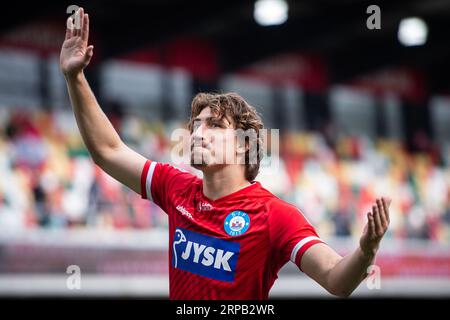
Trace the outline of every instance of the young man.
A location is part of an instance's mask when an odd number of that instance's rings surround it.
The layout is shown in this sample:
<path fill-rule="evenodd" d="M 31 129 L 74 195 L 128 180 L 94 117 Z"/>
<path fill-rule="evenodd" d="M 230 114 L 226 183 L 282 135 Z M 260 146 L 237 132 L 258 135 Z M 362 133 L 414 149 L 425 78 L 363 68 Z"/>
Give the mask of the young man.
<path fill-rule="evenodd" d="M 169 165 L 148 160 L 124 144 L 99 106 L 83 74 L 83 69 L 88 65 L 93 53 L 93 46 L 88 46 L 89 16 L 80 8 L 80 28 L 73 28 L 73 21 L 69 18 L 65 41 L 62 47 L 60 61 L 61 69 L 65 76 L 70 97 L 78 126 L 84 141 L 95 163 L 113 177 L 161 207 L 169 215 L 169 253 L 170 299 L 266 299 L 281 267 L 290 260 L 332 294 L 342 297 L 348 297 L 365 277 L 367 269 L 373 261 L 381 240 L 389 224 L 389 200 L 379 198 L 367 215 L 368 221 L 356 250 L 343 258 L 320 239 L 311 225 L 298 209 L 274 196 L 254 180 L 258 172 L 260 157 L 257 151 L 256 161 L 251 161 L 249 154 L 251 145 L 259 146 L 259 133 L 263 126 L 258 114 L 238 94 L 197 94 L 192 103 L 190 124 L 192 143 L 192 164 L 203 172 L 203 180 Z M 234 144 L 237 129 L 251 130 L 257 134 L 255 139 L 246 143 Z M 223 155 L 231 152 L 233 163 L 223 163 Z M 244 164 L 237 159 L 247 160 Z"/>

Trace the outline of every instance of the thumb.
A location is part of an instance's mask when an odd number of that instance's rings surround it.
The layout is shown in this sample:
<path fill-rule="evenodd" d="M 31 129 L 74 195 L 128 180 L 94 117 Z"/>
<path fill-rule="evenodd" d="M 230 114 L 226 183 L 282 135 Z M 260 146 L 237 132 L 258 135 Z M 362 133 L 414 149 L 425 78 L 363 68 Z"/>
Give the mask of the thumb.
<path fill-rule="evenodd" d="M 87 49 L 84 57 L 86 63 L 89 63 L 93 55 L 93 49 L 94 49 L 93 45 L 89 45 Z"/>

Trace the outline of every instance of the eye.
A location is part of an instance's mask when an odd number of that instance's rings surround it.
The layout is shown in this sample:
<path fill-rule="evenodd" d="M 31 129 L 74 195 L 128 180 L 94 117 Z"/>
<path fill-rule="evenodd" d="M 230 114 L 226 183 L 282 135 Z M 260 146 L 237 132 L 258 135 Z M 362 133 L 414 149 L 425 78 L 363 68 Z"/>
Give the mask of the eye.
<path fill-rule="evenodd" d="M 216 120 L 217 121 L 213 120 L 209 120 L 211 121 L 208 121 L 208 127 L 211 128 L 221 128 L 222 126 L 220 122 Z"/>

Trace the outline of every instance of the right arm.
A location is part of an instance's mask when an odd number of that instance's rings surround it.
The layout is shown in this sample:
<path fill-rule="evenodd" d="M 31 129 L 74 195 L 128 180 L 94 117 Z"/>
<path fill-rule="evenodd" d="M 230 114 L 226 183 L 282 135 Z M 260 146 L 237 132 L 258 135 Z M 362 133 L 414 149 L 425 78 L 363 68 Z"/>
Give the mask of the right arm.
<path fill-rule="evenodd" d="M 61 69 L 65 77 L 70 99 L 77 124 L 84 142 L 94 162 L 110 175 L 136 192 L 141 194 L 141 175 L 146 159 L 142 156 L 125 145 L 100 107 L 84 75 L 83 70 L 89 63 L 93 53 L 93 46 L 87 46 L 89 30 L 89 18 L 82 8 L 76 13 L 80 15 L 80 29 L 73 28 L 73 22 L 70 17 L 68 20 L 65 40 L 61 50 L 60 61 Z"/>

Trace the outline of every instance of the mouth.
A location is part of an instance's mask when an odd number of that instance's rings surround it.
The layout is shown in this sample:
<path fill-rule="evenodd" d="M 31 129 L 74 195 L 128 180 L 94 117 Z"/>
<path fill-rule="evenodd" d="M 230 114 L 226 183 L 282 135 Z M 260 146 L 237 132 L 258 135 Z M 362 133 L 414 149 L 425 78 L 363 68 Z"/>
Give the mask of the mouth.
<path fill-rule="evenodd" d="M 202 144 L 200 145 L 197 143 L 192 142 L 191 145 L 191 152 L 196 149 L 202 148 L 203 149 L 209 150 L 210 144 L 206 143 L 207 142 L 202 142 Z"/>
<path fill-rule="evenodd" d="M 190 156 L 191 165 L 195 167 L 202 167 L 207 166 L 209 162 L 210 161 L 206 160 L 210 158 L 209 153 L 209 149 L 202 145 L 203 146 L 191 146 L 191 158 Z"/>

